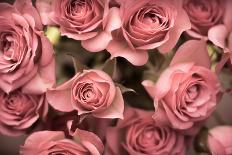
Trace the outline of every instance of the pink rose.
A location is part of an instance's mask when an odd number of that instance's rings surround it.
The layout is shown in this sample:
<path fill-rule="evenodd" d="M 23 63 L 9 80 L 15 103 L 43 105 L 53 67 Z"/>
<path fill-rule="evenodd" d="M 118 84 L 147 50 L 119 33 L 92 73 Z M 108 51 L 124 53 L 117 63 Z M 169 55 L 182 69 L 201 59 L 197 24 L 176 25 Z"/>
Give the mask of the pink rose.
<path fill-rule="evenodd" d="M 191 28 L 190 22 L 186 13 L 182 8 L 182 4 L 175 0 L 161 0 L 163 1 L 155 0 L 117 0 L 120 5 L 120 13 L 122 24 L 121 28 L 116 30 L 112 32 L 113 40 L 109 44 L 107 48 L 111 55 L 111 57 L 115 57 L 119 56 L 125 58 L 134 65 L 143 65 L 147 62 L 148 58 L 147 51 L 159 48 L 161 53 L 167 53 L 174 47 L 183 31 Z"/>
<path fill-rule="evenodd" d="M 30 0 L 16 0 L 13 6 L 6 3 L 0 3 L 0 70 L 0 89 L 8 93 L 22 86 L 22 91 L 28 93 L 41 93 L 45 92 L 47 88 L 52 86 L 54 84 L 55 78 L 54 59 L 52 46 L 48 39 L 44 36 L 42 24 L 40 20 L 40 17 L 36 10 L 32 5 Z"/>
<path fill-rule="evenodd" d="M 209 130 L 208 141 L 207 139 L 208 147 L 209 151 L 213 154 L 211 155 L 231 155 L 232 153 L 232 126 L 219 126 Z"/>
<path fill-rule="evenodd" d="M 78 73 L 70 80 L 58 87 L 50 90 L 47 93 L 47 98 L 51 106 L 57 110 L 65 112 L 69 112 L 77 109 L 78 115 L 92 113 L 93 116 L 103 118 L 123 118 L 124 101 L 120 89 L 116 87 L 110 76 L 104 72 L 99 70 L 85 70 Z"/>
<path fill-rule="evenodd" d="M 26 140 L 24 146 L 21 147 L 20 152 L 21 155 L 29 155 L 36 154 L 45 155 L 62 154 L 83 155 L 100 155 L 103 153 L 104 147 L 100 139 L 94 134 L 90 132 L 82 130 L 77 129 L 73 135 L 72 139 L 69 139 L 65 138 L 65 136 L 63 132 L 59 131 L 44 131 L 36 132 L 29 136 Z"/>
<path fill-rule="evenodd" d="M 119 27 L 120 27 L 120 21 L 117 16 L 118 8 L 114 7 L 109 9 L 109 0 L 37 0 L 36 6 L 39 11 L 44 25 L 56 25 L 60 27 L 61 35 L 66 36 L 73 39 L 82 41 L 82 46 L 88 50 L 92 52 L 98 52 L 104 50 L 112 38 L 111 35 L 111 31 Z"/>
<path fill-rule="evenodd" d="M 220 84 L 218 79 L 215 73 L 210 70 L 210 61 L 207 50 L 205 41 L 191 40 L 182 45 L 176 53 L 171 63 L 170 67 L 163 72 L 158 80 L 155 85 L 152 81 L 144 81 L 142 83 L 147 91 L 154 100 L 154 104 L 156 111 L 153 118 L 159 120 L 163 123 L 168 124 L 177 129 L 189 129 L 196 126 L 202 121 L 209 117 L 211 113 L 215 110 L 218 101 L 217 101 L 220 90 Z M 189 134 L 195 134 L 192 130 Z"/>
<path fill-rule="evenodd" d="M 223 49 L 224 52 L 221 60 L 217 66 L 217 71 L 218 73 L 229 59 L 231 65 L 232 63 L 232 17 L 231 19 L 232 9 L 231 11 L 232 2 L 231 0 L 227 0 L 224 17 L 223 22 L 224 20 L 224 24 L 222 24 L 215 26 L 209 30 L 208 35 L 209 40 L 215 45 Z"/>
<path fill-rule="evenodd" d="M 48 104 L 45 98 L 45 95 L 33 95 L 21 93 L 23 92 L 19 90 L 14 91 L 9 94 L 7 94 L 0 90 L 0 134 L 11 136 L 18 136 L 29 131 L 29 128 L 33 126 L 39 119 L 45 119 L 46 116 L 48 111 Z"/>
<path fill-rule="evenodd" d="M 152 113 L 154 112 L 140 110 L 131 108 L 127 108 L 125 112 L 125 116 L 124 120 L 119 120 L 116 127 L 112 127 L 108 129 L 106 136 L 107 141 L 106 142 L 106 148 L 105 155 L 185 155 L 185 137 L 167 126 L 163 126 L 156 122 L 152 118 Z"/>
<path fill-rule="evenodd" d="M 225 2 L 228 0 L 183 0 L 183 7 L 186 11 L 189 16 L 192 25 L 192 29 L 187 31 L 187 33 L 191 36 L 195 38 L 200 38 L 208 35 L 208 30 L 214 26 L 223 22 L 223 18 L 225 6 Z"/>

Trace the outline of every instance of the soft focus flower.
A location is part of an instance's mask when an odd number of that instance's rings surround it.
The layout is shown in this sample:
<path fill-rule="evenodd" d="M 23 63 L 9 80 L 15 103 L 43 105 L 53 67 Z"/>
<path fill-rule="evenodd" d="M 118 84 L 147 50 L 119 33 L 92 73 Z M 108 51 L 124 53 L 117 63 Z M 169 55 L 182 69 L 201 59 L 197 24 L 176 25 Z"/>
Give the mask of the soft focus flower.
<path fill-rule="evenodd" d="M 48 104 L 45 98 L 45 95 L 33 95 L 21 93 L 23 92 L 19 90 L 14 91 L 9 94 L 7 94 L 0 90 L 0 134 L 11 136 L 18 136 L 22 134 L 27 132 L 29 128 L 33 126 L 33 124 L 39 120 L 45 119 L 46 116 L 48 111 Z"/>
<path fill-rule="evenodd" d="M 185 155 L 185 137 L 181 134 L 170 128 L 166 126 L 163 126 L 152 119 L 153 112 L 149 111 L 145 111 L 131 108 L 127 108 L 125 112 L 125 116 L 124 120 L 119 120 L 116 127 L 112 127 L 108 129 L 106 136 L 107 141 L 105 155 Z"/>
<path fill-rule="evenodd" d="M 4 91 L 8 93 L 22 86 L 22 91 L 29 93 L 41 93 L 45 92 L 47 88 L 52 86 L 55 80 L 54 65 L 53 49 L 51 44 L 48 39 L 44 36 L 42 24 L 40 20 L 40 17 L 36 10 L 32 5 L 30 0 L 16 0 L 13 6 L 6 3 L 0 3 L 0 70 L 0 88 Z"/>
<path fill-rule="evenodd" d="M 226 0 L 183 0 L 183 7 L 186 11 L 189 16 L 192 26 L 191 30 L 188 30 L 187 33 L 191 36 L 195 38 L 200 38 L 208 35 L 208 30 L 214 26 L 223 22 L 223 20 L 225 5 Z"/>
<path fill-rule="evenodd" d="M 217 126 L 219 127 L 215 127 L 209 130 L 208 139 L 207 138 L 208 147 L 209 151 L 213 154 L 211 155 L 231 155 L 232 153 L 232 126 Z"/>
<path fill-rule="evenodd" d="M 120 20 L 117 20 L 117 13 L 118 8 L 114 7 L 109 9 L 109 0 L 37 0 L 36 5 L 39 11 L 44 25 L 56 25 L 60 27 L 61 35 L 66 36 L 73 39 L 82 41 L 82 46 L 88 50 L 92 52 L 98 52 L 104 50 L 112 38 L 110 32 L 116 28 L 120 27 Z"/>
<path fill-rule="evenodd" d="M 210 70 L 210 63 L 209 58 L 206 47 L 206 43 L 203 41 L 192 40 L 187 42 L 182 46 L 179 49 L 173 59 L 169 68 L 166 69 L 161 75 L 159 79 L 155 84 L 151 81 L 144 81 L 143 84 L 147 91 L 154 100 L 156 111 L 153 117 L 165 123 L 170 124 L 173 128 L 180 129 L 189 129 L 201 121 L 202 121 L 209 117 L 211 113 L 215 110 L 220 89 L 220 84 L 217 77 L 215 73 Z"/>
<path fill-rule="evenodd" d="M 222 57 L 221 60 L 217 66 L 217 72 L 219 72 L 228 60 L 229 60 L 232 65 L 232 17 L 231 19 L 232 9 L 231 11 L 232 2 L 231 0 L 227 0 L 224 19 L 224 24 L 222 24 L 215 26 L 209 30 L 208 35 L 209 40 L 215 45 L 223 49 L 224 52 Z"/>
<path fill-rule="evenodd" d="M 68 154 L 77 155 L 100 155 L 103 153 L 104 147 L 100 139 L 94 134 L 90 132 L 82 130 L 77 129 L 72 135 L 74 139 L 66 139 L 64 133 L 60 131 L 44 131 L 36 132 L 29 136 L 26 140 L 24 146 L 21 147 L 20 154 L 23 155 L 31 155 L 33 154 L 38 155 L 36 154 L 45 155 L 55 155 L 60 154 L 64 155 Z"/>
<path fill-rule="evenodd" d="M 49 90 L 47 93 L 47 98 L 52 107 L 60 111 L 69 112 L 77 109 L 78 115 L 92 113 L 93 116 L 103 118 L 123 118 L 124 101 L 120 90 L 113 82 L 110 76 L 104 72 L 99 70 L 85 70 L 81 73 L 78 73 L 70 80 L 54 89 Z"/>
<path fill-rule="evenodd" d="M 112 32 L 113 40 L 109 44 L 107 48 L 111 55 L 111 57 L 116 57 L 118 56 L 126 58 L 128 61 L 135 65 L 143 65 L 147 62 L 148 58 L 147 51 L 152 49 L 159 48 L 160 52 L 165 53 L 170 51 L 174 47 L 183 31 L 191 28 L 190 22 L 186 13 L 183 9 L 181 4 L 176 0 L 161 0 L 163 1 L 155 0 L 116 0 L 120 5 L 120 13 L 122 24 L 121 28 L 116 30 L 117 31 Z"/>

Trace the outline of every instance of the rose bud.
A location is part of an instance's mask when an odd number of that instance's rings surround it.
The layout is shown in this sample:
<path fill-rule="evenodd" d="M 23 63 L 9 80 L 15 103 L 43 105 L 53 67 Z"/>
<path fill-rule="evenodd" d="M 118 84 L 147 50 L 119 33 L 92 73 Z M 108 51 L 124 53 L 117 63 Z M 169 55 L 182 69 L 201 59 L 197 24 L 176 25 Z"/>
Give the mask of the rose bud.
<path fill-rule="evenodd" d="M 22 86 L 22 91 L 26 93 L 33 93 L 40 94 L 45 92 L 47 88 L 51 87 L 55 82 L 55 71 L 54 58 L 53 54 L 54 52 L 51 44 L 48 39 L 44 36 L 42 23 L 41 23 L 39 14 L 33 6 L 30 0 L 16 0 L 13 6 L 6 3 L 0 3 L 0 70 L 0 89 L 8 93 Z"/>
<path fill-rule="evenodd" d="M 212 155 L 231 155 L 232 153 L 232 126 L 219 126 L 211 129 L 210 128 L 207 141 L 208 145 L 208 148 Z"/>
<path fill-rule="evenodd" d="M 121 28 L 116 30 L 112 32 L 113 39 L 108 45 L 107 49 L 110 53 L 112 58 L 117 56 L 123 57 L 133 64 L 138 66 L 143 65 L 147 62 L 148 58 L 147 51 L 159 48 L 161 53 L 167 53 L 174 47 L 183 31 L 191 28 L 190 22 L 186 13 L 183 9 L 181 4 L 175 0 L 164 0 L 160 1 L 156 0 L 116 0 L 120 5 L 120 13 L 122 24 Z"/>
<path fill-rule="evenodd" d="M 109 42 L 112 38 L 111 35 L 111 31 L 119 27 L 120 27 L 120 21 L 117 13 L 118 8 L 114 7 L 109 9 L 109 0 L 37 0 L 36 3 L 37 8 L 39 11 L 44 25 L 54 25 L 60 27 L 60 31 L 62 36 L 66 36 L 73 39 L 82 41 L 82 46 L 89 51 L 94 52 L 98 52 L 104 50 L 107 46 Z"/>
<path fill-rule="evenodd" d="M 132 108 L 125 109 L 125 116 L 124 120 L 119 120 L 116 127 L 112 127 L 108 128 L 106 135 L 106 146 L 105 155 L 185 155 L 185 137 L 181 134 L 172 129 L 167 126 L 163 126 L 152 119 L 153 112 L 149 111 L 145 111 Z"/>
<path fill-rule="evenodd" d="M 48 90 L 47 94 L 47 98 L 50 105 L 55 109 L 59 111 L 66 112 L 70 112 L 74 110 L 78 111 L 78 115 L 87 114 L 91 113 L 93 116 L 101 118 L 123 118 L 124 103 L 121 91 L 118 86 L 116 87 L 110 76 L 104 72 L 99 70 L 85 70 L 82 72 L 78 72 L 73 78 L 61 85 L 54 89 Z"/>
<path fill-rule="evenodd" d="M 153 118 L 161 121 L 162 123 L 167 124 L 174 128 L 183 130 L 198 126 L 201 122 L 206 120 L 215 109 L 218 102 L 218 98 L 220 94 L 221 87 L 218 78 L 215 73 L 210 70 L 210 60 L 208 55 L 205 41 L 191 40 L 182 45 L 176 53 L 172 61 L 170 66 L 162 73 L 155 85 L 152 81 L 147 80 L 142 83 L 149 94 L 154 100 L 154 105 L 156 109 L 155 113 Z M 195 134 L 192 130 L 189 134 Z"/>
<path fill-rule="evenodd" d="M 29 136 L 26 140 L 24 146 L 21 147 L 20 151 L 20 155 L 26 155 L 39 154 L 44 155 L 63 154 L 84 155 L 99 155 L 103 154 L 104 146 L 99 138 L 94 134 L 90 132 L 83 130 L 81 130 L 77 129 L 72 135 L 72 139 L 69 139 L 65 138 L 65 136 L 63 132 L 59 131 L 42 131 L 36 132 Z"/>
<path fill-rule="evenodd" d="M 186 11 L 188 15 L 191 22 L 192 26 L 191 30 L 186 30 L 187 34 L 194 38 L 198 38 L 207 37 L 208 35 L 208 31 L 215 26 L 219 24 L 226 23 L 224 17 L 226 16 L 224 12 L 227 6 L 228 5 L 230 6 L 230 4 L 227 4 L 231 0 L 183 0 L 183 7 Z"/>
<path fill-rule="evenodd" d="M 18 136 L 28 132 L 39 119 L 40 121 L 45 119 L 48 111 L 48 104 L 45 98 L 45 95 L 35 95 L 25 94 L 21 92 L 23 91 L 17 90 L 14 91 L 9 94 L 7 94 L 1 90 L 0 91 L 0 134 L 6 135 L 9 136 Z"/>

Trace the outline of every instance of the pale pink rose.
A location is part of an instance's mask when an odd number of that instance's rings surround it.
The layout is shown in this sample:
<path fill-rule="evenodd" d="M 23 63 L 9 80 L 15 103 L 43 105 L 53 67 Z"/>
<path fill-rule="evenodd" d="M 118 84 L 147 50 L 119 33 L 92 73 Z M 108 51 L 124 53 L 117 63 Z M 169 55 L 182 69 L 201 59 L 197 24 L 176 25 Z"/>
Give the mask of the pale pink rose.
<path fill-rule="evenodd" d="M 128 108 L 125 112 L 125 116 L 124 120 L 119 120 L 116 127 L 112 127 L 108 128 L 106 135 L 106 140 L 107 138 L 106 144 L 105 155 L 185 155 L 185 137 L 181 134 L 172 129 L 167 126 L 163 126 L 152 119 L 153 112 L 149 111 L 145 111 L 132 108 Z"/>
<path fill-rule="evenodd" d="M 44 25 L 56 25 L 60 27 L 61 35 L 66 36 L 73 39 L 82 41 L 82 46 L 89 51 L 94 52 L 98 52 L 104 50 L 107 46 L 109 42 L 112 38 L 111 35 L 111 31 L 119 27 L 121 23 L 118 16 L 118 8 L 115 7 L 109 8 L 109 0 L 37 0 L 36 5 L 39 11 Z"/>
<path fill-rule="evenodd" d="M 224 19 L 223 17 L 224 24 L 222 24 L 215 26 L 209 30 L 208 35 L 209 40 L 215 45 L 223 49 L 224 52 L 222 57 L 221 60 L 217 66 L 217 71 L 218 73 L 229 59 L 231 65 L 232 63 L 232 20 L 231 16 L 232 12 L 231 5 L 232 7 L 232 1 L 230 0 L 225 1 L 227 2 L 226 5 Z"/>
<path fill-rule="evenodd" d="M 154 100 L 154 105 L 156 110 L 153 118 L 159 120 L 163 123 L 170 125 L 174 128 L 183 130 L 198 126 L 200 123 L 210 116 L 210 115 L 215 109 L 218 102 L 218 98 L 220 90 L 220 84 L 218 78 L 215 73 L 210 70 L 210 62 L 206 46 L 206 42 L 201 40 L 191 40 L 182 45 L 176 53 L 172 61 L 170 66 L 163 72 L 158 80 L 155 85 L 152 81 L 147 80 L 142 83 L 149 94 Z M 191 130 L 189 134 L 195 134 Z"/>
<path fill-rule="evenodd" d="M 75 110 L 78 112 L 78 115 L 87 114 L 91 113 L 93 116 L 101 118 L 123 118 L 124 103 L 121 91 L 118 87 L 116 87 L 110 76 L 104 72 L 99 70 L 84 70 L 84 71 L 76 74 L 73 78 L 61 85 L 56 88 L 47 91 L 47 97 L 48 101 L 53 108 L 57 110 L 65 112 L 69 112 Z"/>
<path fill-rule="evenodd" d="M 209 130 L 209 132 L 207 142 L 209 151 L 213 154 L 211 155 L 231 155 L 232 153 L 232 126 L 218 126 Z"/>
<path fill-rule="evenodd" d="M 13 6 L 6 3 L 0 3 L 0 70 L 0 89 L 8 93 L 22 86 L 22 91 L 28 93 L 41 93 L 45 92 L 47 88 L 53 86 L 55 79 L 55 75 L 53 49 L 51 44 L 48 39 L 44 36 L 42 23 L 41 23 L 39 14 L 33 6 L 30 0 L 16 0 Z"/>
<path fill-rule="evenodd" d="M 224 14 L 225 4 L 227 0 L 183 0 L 183 7 L 186 11 L 189 16 L 192 26 L 191 30 L 188 30 L 187 32 L 191 37 L 198 38 L 207 37 L 209 29 L 218 24 L 224 23 L 223 22 L 223 18 Z"/>
<path fill-rule="evenodd" d="M 113 40 L 109 44 L 107 48 L 111 55 L 111 57 L 116 57 L 120 56 L 125 58 L 134 65 L 143 65 L 147 62 L 148 58 L 147 50 L 153 50 L 159 48 L 160 53 L 167 53 L 174 47 L 183 31 L 191 28 L 190 22 L 186 13 L 183 9 L 181 3 L 177 0 L 161 0 L 163 1 L 155 0 L 116 0 L 120 5 L 120 13 L 122 24 L 121 28 L 116 30 L 112 32 Z"/>
<path fill-rule="evenodd" d="M 19 90 L 16 90 L 8 94 L 0 90 L 0 134 L 6 135 L 9 136 L 18 136 L 30 131 L 30 129 L 36 122 L 40 120 L 40 121 L 44 120 L 47 114 L 48 110 L 48 104 L 46 100 L 45 95 L 33 95 L 21 93 L 23 92 Z"/>
<path fill-rule="evenodd" d="M 90 132 L 83 130 L 77 129 L 72 135 L 72 139 L 69 139 L 65 138 L 65 136 L 63 132 L 59 131 L 44 131 L 36 132 L 29 136 L 26 140 L 24 146 L 21 147 L 20 152 L 21 155 L 52 155 L 59 154 L 86 155 L 100 155 L 102 154 L 104 150 L 104 146 L 99 138 L 94 134 Z"/>

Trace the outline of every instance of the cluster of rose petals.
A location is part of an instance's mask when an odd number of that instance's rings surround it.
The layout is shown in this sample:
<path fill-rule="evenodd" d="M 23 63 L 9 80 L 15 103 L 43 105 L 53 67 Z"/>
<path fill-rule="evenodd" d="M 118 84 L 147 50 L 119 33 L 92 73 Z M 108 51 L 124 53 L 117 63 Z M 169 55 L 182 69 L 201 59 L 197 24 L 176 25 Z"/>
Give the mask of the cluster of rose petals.
<path fill-rule="evenodd" d="M 172 61 L 170 66 L 162 73 L 156 84 L 151 81 L 144 81 L 143 84 L 147 91 L 154 100 L 154 104 L 156 111 L 153 117 L 157 120 L 160 120 L 162 123 L 171 125 L 174 128 L 184 130 L 192 128 L 197 123 L 204 120 L 210 116 L 210 115 L 215 109 L 218 102 L 218 97 L 220 93 L 220 84 L 218 78 L 215 73 L 210 70 L 210 62 L 206 48 L 205 41 L 191 40 L 182 45 L 177 52 Z"/>
<path fill-rule="evenodd" d="M 54 65 L 53 49 L 48 39 L 44 36 L 43 32 L 43 28 L 39 14 L 33 6 L 30 0 L 16 0 L 13 6 L 6 3 L 0 3 L 0 70 L 0 89 L 8 93 L 22 86 L 22 92 L 33 93 L 37 93 L 37 94 L 45 92 L 47 88 L 52 86 L 55 80 Z"/>
<path fill-rule="evenodd" d="M 14 91 L 9 94 L 7 94 L 4 92 L 0 90 L 0 134 L 11 136 L 18 136 L 28 131 L 28 130 L 34 123 L 40 119 L 40 120 L 45 119 L 46 116 L 48 111 L 48 105 L 45 98 L 45 95 L 33 95 L 21 93 L 23 92 L 19 90 Z"/>
<path fill-rule="evenodd" d="M 106 144 L 106 148 L 105 155 L 146 155 L 185 155 L 185 137 L 181 134 L 172 129 L 167 126 L 163 126 L 152 119 L 153 112 L 149 111 L 145 111 L 132 108 L 125 109 L 125 116 L 124 120 L 119 120 L 116 127 L 112 127 L 108 128 L 106 136 L 107 143 Z"/>
<path fill-rule="evenodd" d="M 163 1 L 155 0 L 119 0 L 117 1 L 120 5 L 120 14 L 122 26 L 118 29 L 112 32 L 112 37 L 114 38 L 110 42 L 107 48 L 112 57 L 116 57 L 120 56 L 125 58 L 134 65 L 143 65 L 147 62 L 148 58 L 147 51 L 159 48 L 161 53 L 167 53 L 174 47 L 183 31 L 191 28 L 190 22 L 186 13 L 183 9 L 181 3 L 177 0 L 161 0 Z"/>
<path fill-rule="evenodd" d="M 44 25 L 55 25 L 60 27 L 61 35 L 66 36 L 73 39 L 82 41 L 82 46 L 88 50 L 92 52 L 96 52 L 104 50 L 107 46 L 109 41 L 112 39 L 111 35 L 111 31 L 119 27 L 120 25 L 120 20 L 116 19 L 118 18 L 117 11 L 119 9 L 114 7 L 109 9 L 109 0 L 37 0 L 36 5 L 39 11 Z"/>
<path fill-rule="evenodd" d="M 209 151 L 213 154 L 211 155 L 231 155 L 232 153 L 232 126 L 218 126 L 209 130 L 209 132 L 207 142 Z"/>
<path fill-rule="evenodd" d="M 100 70 L 95 70 L 85 70 L 76 74 L 73 78 L 61 85 L 56 88 L 47 91 L 47 97 L 48 101 L 53 108 L 57 110 L 65 112 L 69 112 L 75 110 L 77 111 L 79 115 L 91 113 L 93 116 L 101 118 L 123 118 L 124 103 L 121 91 L 118 87 L 116 87 L 110 76 L 104 72 Z"/>
<path fill-rule="evenodd" d="M 104 146 L 99 138 L 94 134 L 90 132 L 82 130 L 77 129 L 72 135 L 72 139 L 69 139 L 65 138 L 65 136 L 63 132 L 59 131 L 42 131 L 36 132 L 29 136 L 26 140 L 24 146 L 21 147 L 20 154 L 23 155 L 30 155 L 34 154 L 45 155 L 66 154 L 75 155 L 99 155 L 103 154 Z"/>
<path fill-rule="evenodd" d="M 208 35 L 208 30 L 214 26 L 222 23 L 223 21 L 224 12 L 225 6 L 227 0 L 183 0 L 183 7 L 186 11 L 188 15 L 191 22 L 192 26 L 191 30 L 187 30 L 187 33 L 191 36 L 195 38 L 201 38 Z"/>

